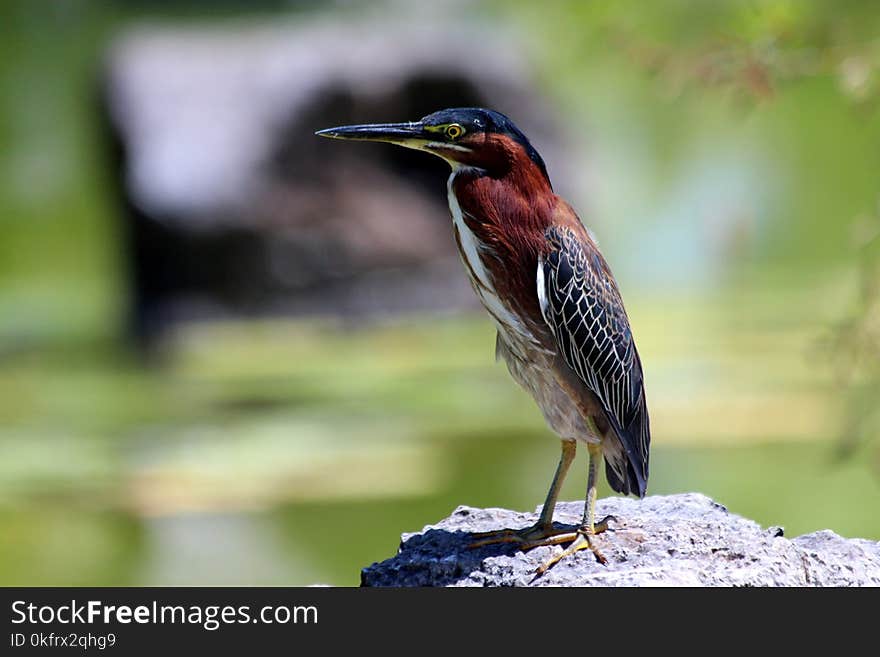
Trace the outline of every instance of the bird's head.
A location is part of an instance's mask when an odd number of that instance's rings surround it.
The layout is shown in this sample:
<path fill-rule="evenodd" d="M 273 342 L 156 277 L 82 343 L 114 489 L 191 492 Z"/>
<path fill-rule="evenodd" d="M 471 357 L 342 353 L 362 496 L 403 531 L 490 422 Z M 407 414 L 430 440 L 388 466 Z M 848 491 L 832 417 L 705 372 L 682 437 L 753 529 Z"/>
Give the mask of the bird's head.
<path fill-rule="evenodd" d="M 316 135 L 338 139 L 386 142 L 431 153 L 445 159 L 453 168 L 468 167 L 484 170 L 488 176 L 504 176 L 514 167 L 534 166 L 549 185 L 549 180 L 543 160 L 524 135 L 507 116 L 495 111 L 481 108 L 452 108 L 438 111 L 414 122 L 341 126 L 317 131 Z"/>

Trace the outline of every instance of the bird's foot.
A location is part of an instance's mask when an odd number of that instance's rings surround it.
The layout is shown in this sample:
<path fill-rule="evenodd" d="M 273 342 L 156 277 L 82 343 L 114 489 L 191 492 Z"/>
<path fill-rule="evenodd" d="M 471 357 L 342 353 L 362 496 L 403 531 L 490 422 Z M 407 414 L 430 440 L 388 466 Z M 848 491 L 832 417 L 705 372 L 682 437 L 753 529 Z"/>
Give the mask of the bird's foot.
<path fill-rule="evenodd" d="M 544 562 L 535 572 L 535 578 L 539 577 L 561 560 L 581 550 L 588 549 L 592 551 L 597 561 L 603 565 L 607 564 L 607 559 L 593 542 L 596 535 L 608 530 L 608 522 L 612 520 L 618 522 L 614 516 L 607 516 L 591 528 L 585 527 L 578 528 L 576 532 L 558 536 L 549 544 L 571 543 L 565 550 Z"/>
<path fill-rule="evenodd" d="M 514 543 L 524 552 L 537 547 L 572 543 L 563 552 L 543 564 L 536 572 L 536 576 L 541 575 L 563 558 L 585 548 L 591 549 L 600 563 L 604 564 L 608 561 L 592 543 L 590 538 L 609 529 L 609 521 L 619 522 L 615 516 L 607 516 L 590 528 L 577 528 L 570 525 L 555 526 L 538 524 L 522 529 L 507 529 L 471 534 L 471 538 L 476 539 L 469 547 L 474 548 L 497 544 Z"/>
<path fill-rule="evenodd" d="M 473 548 L 478 548 L 490 545 L 510 543 L 516 544 L 524 551 L 542 545 L 557 544 L 554 539 L 562 535 L 572 535 L 573 527 L 569 525 L 554 526 L 550 524 L 537 523 L 534 525 L 520 529 L 503 529 L 486 532 L 472 533 L 471 538 L 475 540 L 468 547 Z"/>

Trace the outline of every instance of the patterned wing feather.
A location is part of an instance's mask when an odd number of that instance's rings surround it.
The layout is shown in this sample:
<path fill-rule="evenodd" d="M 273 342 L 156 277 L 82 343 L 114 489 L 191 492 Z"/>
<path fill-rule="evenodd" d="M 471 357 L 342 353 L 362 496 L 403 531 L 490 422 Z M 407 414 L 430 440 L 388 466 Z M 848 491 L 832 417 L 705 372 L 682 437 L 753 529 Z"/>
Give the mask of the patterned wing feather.
<path fill-rule="evenodd" d="M 607 478 L 614 491 L 644 495 L 647 486 L 650 436 L 649 419 L 645 399 L 642 368 L 619 291 L 608 267 L 595 245 L 568 228 L 552 227 L 546 233 L 551 250 L 538 261 L 538 293 L 542 314 L 553 333 L 564 360 L 598 398 L 622 449 L 605 449 Z"/>

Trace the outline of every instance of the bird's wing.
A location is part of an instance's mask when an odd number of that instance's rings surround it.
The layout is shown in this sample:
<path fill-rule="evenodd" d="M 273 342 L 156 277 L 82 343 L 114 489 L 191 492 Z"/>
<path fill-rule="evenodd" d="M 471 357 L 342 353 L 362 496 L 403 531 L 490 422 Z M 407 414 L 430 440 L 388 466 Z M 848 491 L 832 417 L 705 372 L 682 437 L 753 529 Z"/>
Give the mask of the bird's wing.
<path fill-rule="evenodd" d="M 619 291 L 607 264 L 593 243 L 566 227 L 552 227 L 545 233 L 551 249 L 539 259 L 537 276 L 538 296 L 542 315 L 552 331 L 565 362 L 599 399 L 623 450 L 606 450 L 606 473 L 612 488 L 619 492 L 644 495 L 648 476 L 650 430 L 644 390 L 642 368 Z"/>

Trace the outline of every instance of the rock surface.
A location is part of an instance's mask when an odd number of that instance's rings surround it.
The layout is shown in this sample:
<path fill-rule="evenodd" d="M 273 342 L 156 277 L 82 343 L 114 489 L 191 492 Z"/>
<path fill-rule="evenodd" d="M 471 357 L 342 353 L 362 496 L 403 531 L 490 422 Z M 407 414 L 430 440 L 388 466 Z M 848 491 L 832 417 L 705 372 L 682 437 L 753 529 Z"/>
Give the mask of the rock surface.
<path fill-rule="evenodd" d="M 620 520 L 595 540 L 609 563 L 601 566 L 589 551 L 582 551 L 561 561 L 540 577 L 534 577 L 534 570 L 562 547 L 539 547 L 524 553 L 509 544 L 471 549 L 469 533 L 533 524 L 538 515 L 494 508 L 482 509 L 461 506 L 449 517 L 419 533 L 404 534 L 398 555 L 362 570 L 362 586 L 880 586 L 880 542 L 858 539 L 844 539 L 828 529 L 788 540 L 780 527 L 763 528 L 753 521 L 728 512 L 725 507 L 698 493 L 652 497 L 643 499 L 607 498 L 597 502 L 597 518 L 612 514 Z M 583 510 L 583 503 L 559 503 L 554 520 L 566 524 L 578 524 Z"/>

